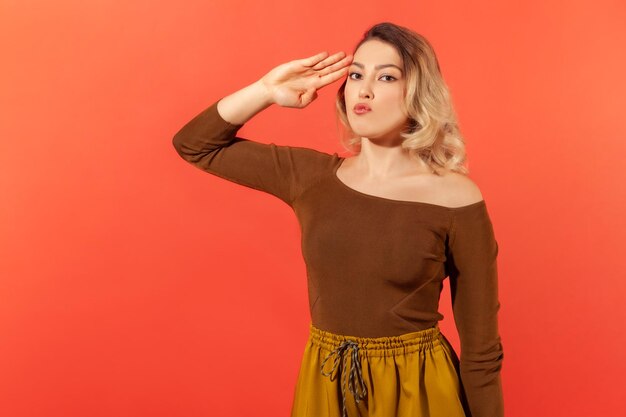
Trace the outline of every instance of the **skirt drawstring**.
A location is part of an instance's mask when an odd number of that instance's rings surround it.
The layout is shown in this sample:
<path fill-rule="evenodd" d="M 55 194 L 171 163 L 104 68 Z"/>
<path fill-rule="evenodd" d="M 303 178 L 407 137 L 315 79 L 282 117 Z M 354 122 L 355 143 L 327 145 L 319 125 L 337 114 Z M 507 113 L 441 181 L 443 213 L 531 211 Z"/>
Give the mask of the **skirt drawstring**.
<path fill-rule="evenodd" d="M 335 349 L 326 355 L 322 363 L 320 368 L 322 375 L 327 376 L 332 380 L 339 369 L 340 360 L 342 361 L 341 370 L 345 369 L 347 357 L 351 355 L 351 364 L 349 372 L 343 372 L 342 389 L 343 398 L 342 405 L 342 416 L 346 417 L 347 414 L 345 400 L 345 390 L 346 378 L 348 381 L 348 386 L 354 397 L 357 404 L 366 397 L 367 391 L 362 374 L 358 351 L 358 343 L 351 340 L 345 340 Z M 328 373 L 324 372 L 324 366 L 326 361 L 335 354 L 333 367 Z M 361 391 L 359 393 L 359 387 L 356 382 L 360 383 Z M 348 355 L 344 354 L 350 351 Z"/>

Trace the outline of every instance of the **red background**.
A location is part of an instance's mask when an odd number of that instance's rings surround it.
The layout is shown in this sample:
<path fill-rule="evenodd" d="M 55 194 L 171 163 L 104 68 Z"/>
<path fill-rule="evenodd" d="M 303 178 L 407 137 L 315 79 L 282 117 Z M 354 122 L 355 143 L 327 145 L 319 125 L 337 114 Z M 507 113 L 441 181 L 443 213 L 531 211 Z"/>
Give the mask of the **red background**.
<path fill-rule="evenodd" d="M 215 100 L 253 82 L 276 65 L 325 50 L 350 52 L 364 31 L 375 22 L 392 21 L 420 32 L 433 43 L 453 96 L 470 158 L 470 174 L 487 200 L 499 245 L 501 331 L 506 356 L 502 372 L 507 416 L 619 416 L 626 407 L 623 392 L 626 308 L 620 302 L 626 288 L 624 153 L 626 93 L 626 3 L 617 0 L 496 2 L 426 1 L 297 2 L 289 1 L 10 1 L 0 1 L 0 360 L 0 416 L 287 416 L 309 323 L 304 264 L 300 253 L 299 226 L 290 208 L 274 197 L 207 174 L 185 163 L 175 152 L 170 141 L 181 126 Z M 321 90 L 318 100 L 304 110 L 269 107 L 238 132 L 248 139 L 341 152 L 332 108 L 338 82 Z M 446 318 L 440 325 L 458 350 L 447 279 L 440 310 Z"/>

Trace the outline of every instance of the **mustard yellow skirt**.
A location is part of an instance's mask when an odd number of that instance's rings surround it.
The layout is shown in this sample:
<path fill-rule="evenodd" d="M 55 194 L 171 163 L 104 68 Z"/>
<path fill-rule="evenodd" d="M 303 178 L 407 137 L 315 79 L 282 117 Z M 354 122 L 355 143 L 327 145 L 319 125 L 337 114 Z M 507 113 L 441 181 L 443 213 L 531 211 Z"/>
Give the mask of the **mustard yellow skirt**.
<path fill-rule="evenodd" d="M 458 370 L 459 360 L 451 345 L 437 326 L 420 331 L 390 337 L 368 338 L 340 335 L 321 330 L 310 324 L 310 336 L 305 348 L 295 388 L 291 417 L 465 417 L 467 408 L 460 386 Z"/>

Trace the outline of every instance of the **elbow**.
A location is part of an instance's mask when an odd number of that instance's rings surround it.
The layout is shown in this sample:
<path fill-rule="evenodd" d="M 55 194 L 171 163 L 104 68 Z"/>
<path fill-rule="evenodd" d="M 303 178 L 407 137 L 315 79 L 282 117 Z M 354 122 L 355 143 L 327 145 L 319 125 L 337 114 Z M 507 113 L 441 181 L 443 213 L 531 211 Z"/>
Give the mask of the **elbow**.
<path fill-rule="evenodd" d="M 503 364 L 504 354 L 502 343 L 500 338 L 498 337 L 494 342 L 479 349 L 471 350 L 467 349 L 461 352 L 461 367 L 465 373 L 476 373 L 481 374 L 486 377 L 488 375 L 496 375 L 500 373 Z"/>
<path fill-rule="evenodd" d="M 172 138 L 172 145 L 178 155 L 182 158 L 187 161 L 191 161 L 193 155 L 189 152 L 190 150 L 189 146 L 185 143 L 187 143 L 184 137 L 178 133 Z"/>
<path fill-rule="evenodd" d="M 181 135 L 179 131 L 172 139 L 172 145 L 177 153 L 182 159 L 191 164 L 201 166 L 208 165 L 216 150 L 211 148 L 211 147 L 199 145 L 198 140 L 195 136 L 187 134 L 188 135 Z"/>
<path fill-rule="evenodd" d="M 173 136 L 172 140 L 172 144 L 177 153 L 180 154 L 182 153 L 182 145 L 184 142 L 184 140 L 180 134 L 180 131 Z"/>

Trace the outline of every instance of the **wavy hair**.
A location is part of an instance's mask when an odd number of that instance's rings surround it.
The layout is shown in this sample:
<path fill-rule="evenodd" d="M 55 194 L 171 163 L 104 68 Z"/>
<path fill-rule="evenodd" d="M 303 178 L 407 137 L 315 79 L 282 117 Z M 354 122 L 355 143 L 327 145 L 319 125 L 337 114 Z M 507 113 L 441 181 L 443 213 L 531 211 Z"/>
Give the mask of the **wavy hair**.
<path fill-rule="evenodd" d="M 407 127 L 401 134 L 404 139 L 401 146 L 409 151 L 410 155 L 421 158 L 438 176 L 441 168 L 467 175 L 469 171 L 467 165 L 464 138 L 461 136 L 449 89 L 443 78 L 434 49 L 425 37 L 406 28 L 389 22 L 384 22 L 375 25 L 368 29 L 355 48 L 354 53 L 366 41 L 376 39 L 387 43 L 394 47 L 402 58 L 404 71 L 406 78 L 404 100 L 409 119 Z M 337 92 L 335 103 L 336 107 L 336 116 L 345 129 L 340 141 L 346 150 L 357 153 L 362 139 L 353 132 L 347 118 L 344 93 L 347 77 Z"/>

